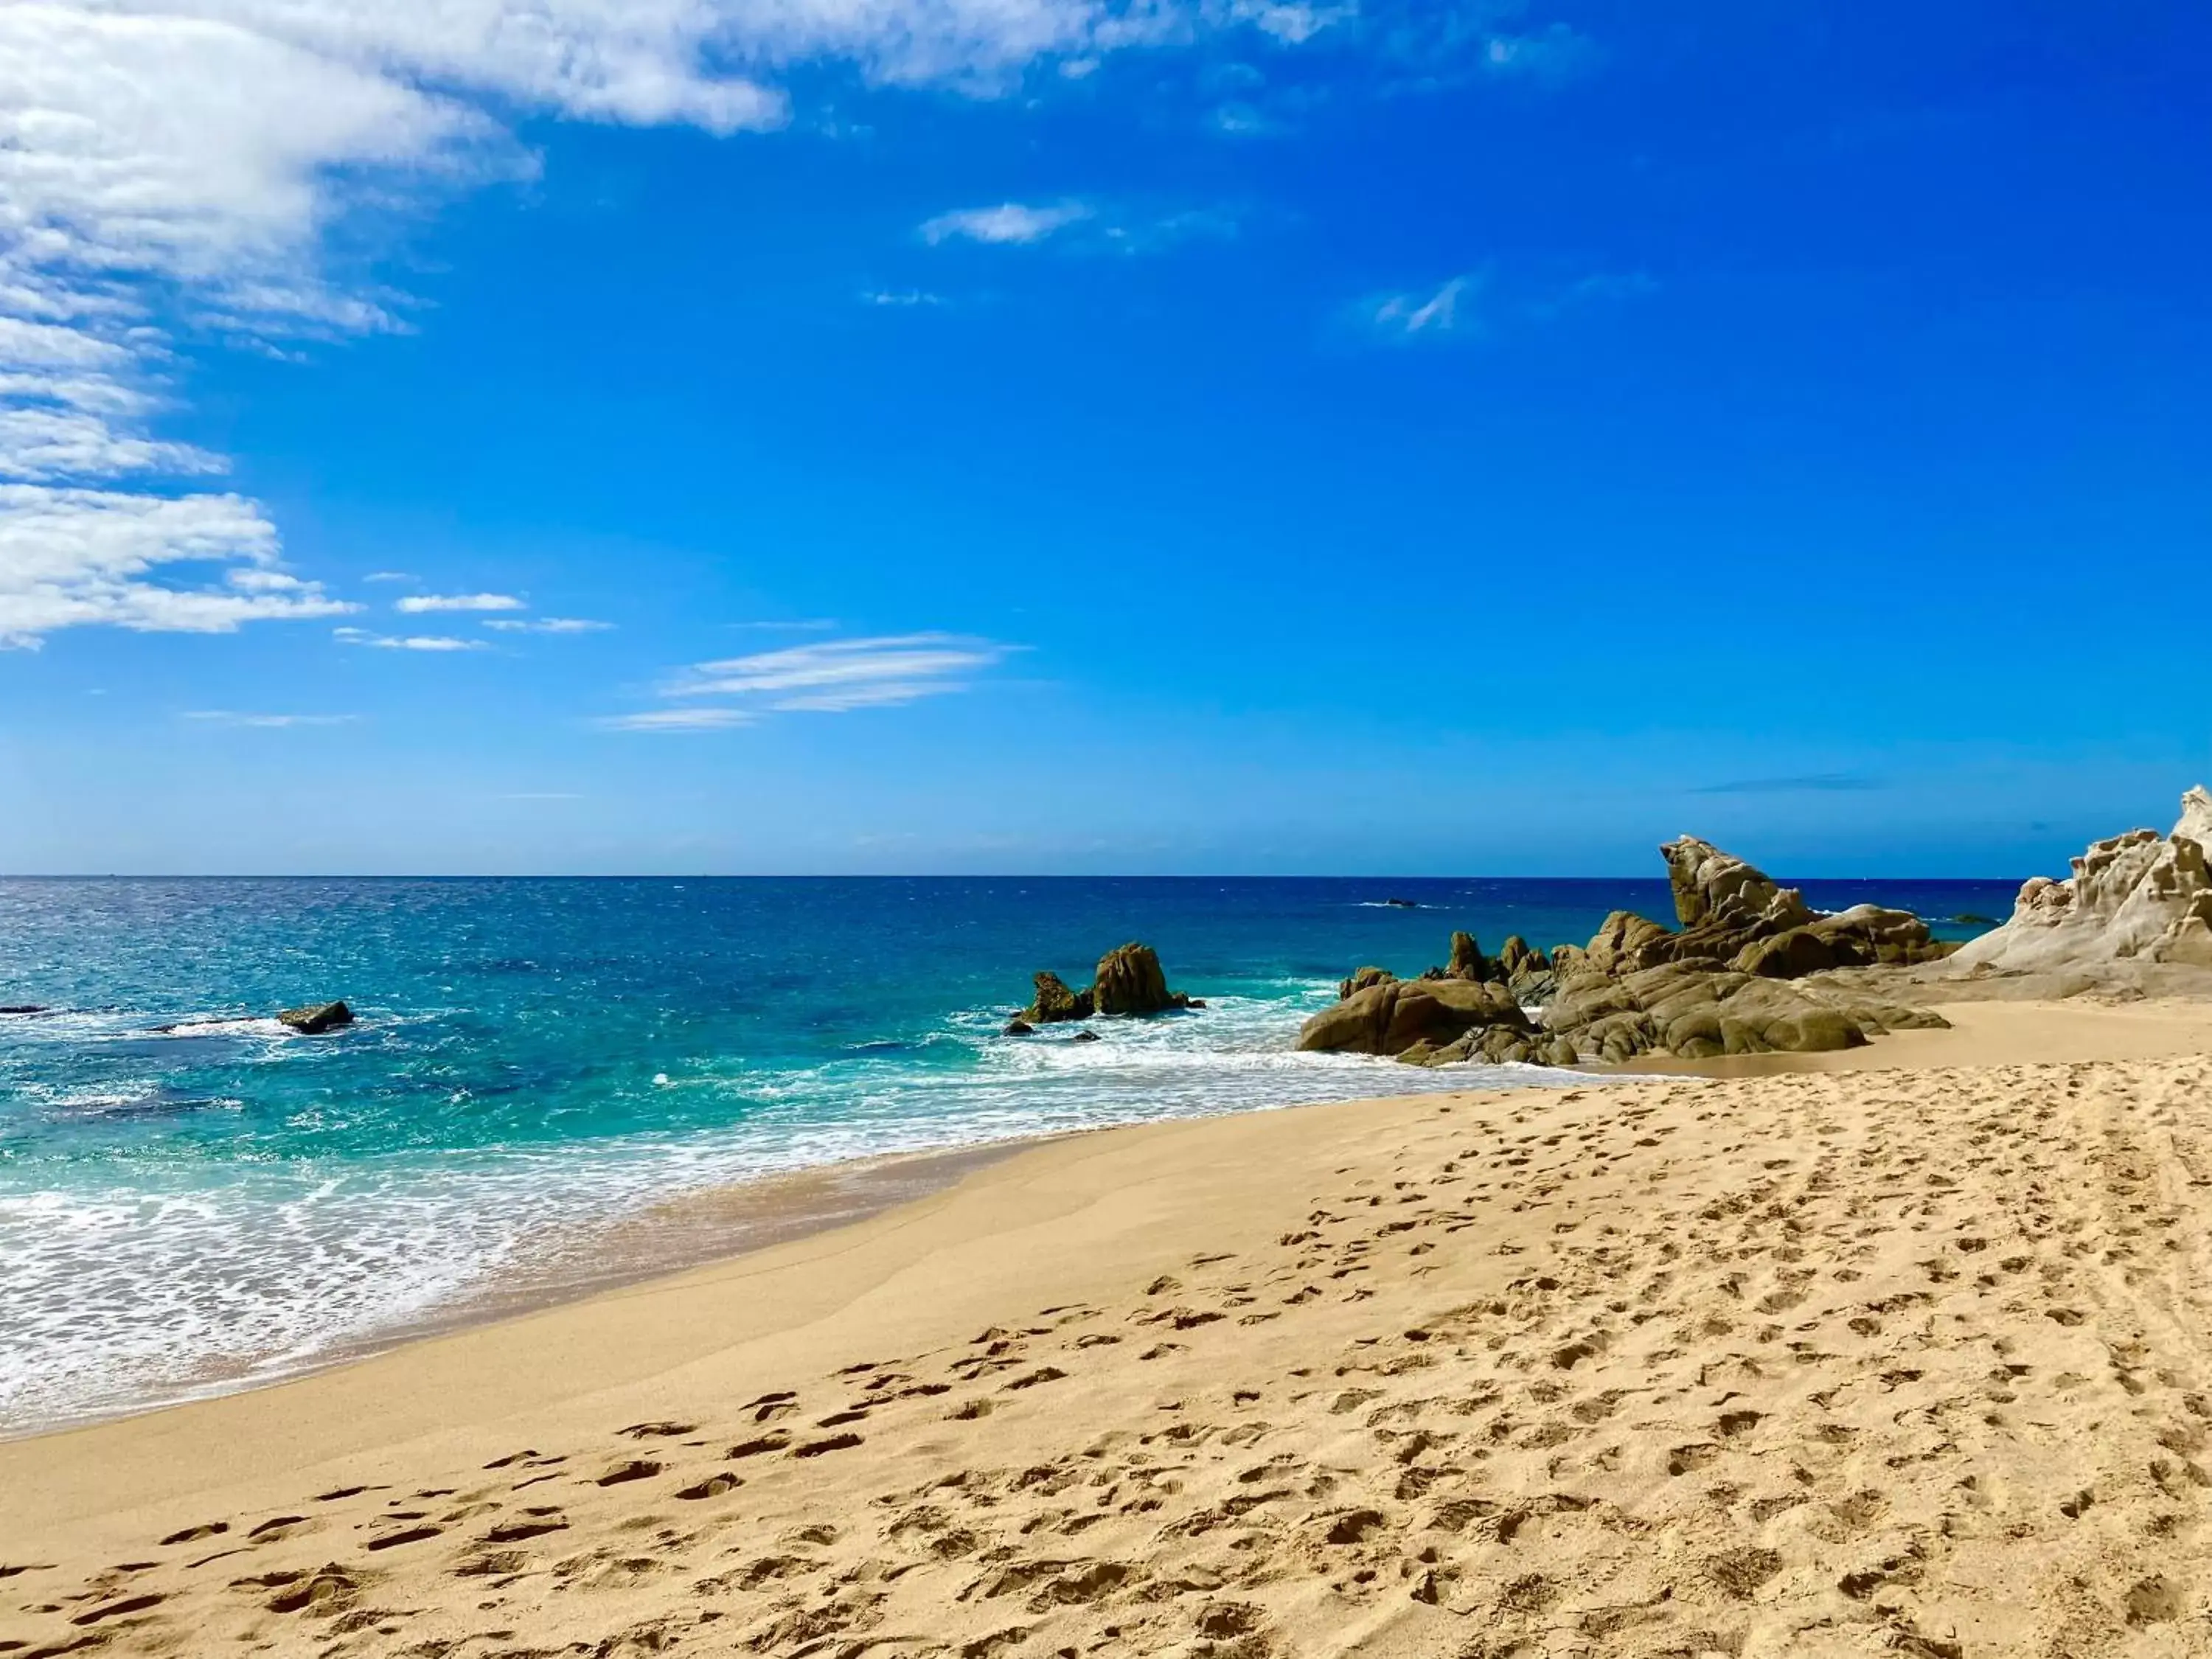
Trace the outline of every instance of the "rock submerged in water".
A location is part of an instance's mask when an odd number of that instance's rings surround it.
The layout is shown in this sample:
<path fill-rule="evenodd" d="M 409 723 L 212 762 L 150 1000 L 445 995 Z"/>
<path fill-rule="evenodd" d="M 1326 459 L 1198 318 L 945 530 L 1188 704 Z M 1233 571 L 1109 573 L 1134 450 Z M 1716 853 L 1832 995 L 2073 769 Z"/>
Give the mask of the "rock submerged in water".
<path fill-rule="evenodd" d="M 1015 1018 L 1014 1024 L 1037 1025 L 1087 1019 L 1096 1015 L 1141 1016 L 1177 1010 L 1204 1008 L 1204 1001 L 1170 989 L 1156 951 L 1147 945 L 1133 941 L 1108 952 L 1097 963 L 1092 986 L 1077 993 L 1055 974 L 1043 970 L 1034 975 L 1034 1001 Z M 1009 1026 L 1006 1035 L 1019 1035 Z"/>
<path fill-rule="evenodd" d="M 295 1031 L 307 1035 L 318 1035 L 353 1024 L 355 1017 L 344 1000 L 336 1000 L 319 1004 L 312 1004 L 282 1011 L 276 1017 L 280 1023 Z"/>

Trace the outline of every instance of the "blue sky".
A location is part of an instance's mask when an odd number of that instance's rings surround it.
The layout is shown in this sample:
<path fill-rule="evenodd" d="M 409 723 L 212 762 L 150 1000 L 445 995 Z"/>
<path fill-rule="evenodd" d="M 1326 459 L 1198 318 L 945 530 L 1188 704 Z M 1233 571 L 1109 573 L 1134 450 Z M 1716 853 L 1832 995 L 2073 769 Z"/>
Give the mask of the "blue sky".
<path fill-rule="evenodd" d="M 2212 771 L 2203 600 L 2212 558 L 2210 19 L 2176 3 L 2103 19 L 2046 4 L 1397 5 L 1095 0 L 562 0 L 207 1 L 0 8 L 0 866 L 45 872 L 1116 871 L 1649 873 L 1654 841 L 1692 829 L 1794 873 L 2025 874 L 2128 823 L 2166 824 L 2180 787 Z"/>

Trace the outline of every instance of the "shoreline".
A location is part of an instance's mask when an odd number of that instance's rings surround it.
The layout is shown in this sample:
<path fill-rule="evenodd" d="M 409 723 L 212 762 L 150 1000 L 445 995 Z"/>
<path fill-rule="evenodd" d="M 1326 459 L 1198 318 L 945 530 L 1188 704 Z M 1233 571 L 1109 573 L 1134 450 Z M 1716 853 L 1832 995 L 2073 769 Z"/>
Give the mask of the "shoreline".
<path fill-rule="evenodd" d="M 847 1158 L 678 1194 L 610 1222 L 562 1224 L 538 1237 L 527 1260 L 496 1271 L 464 1293 L 385 1329 L 340 1341 L 279 1366 L 246 1363 L 163 1398 L 41 1421 L 0 1423 L 0 1448 L 278 1389 L 429 1342 L 747 1258 L 769 1248 L 851 1226 L 956 1187 L 975 1170 L 1057 1142 L 1150 1127 L 1362 1103 L 1362 1100 L 1230 1108 L 1214 1114 L 1175 1115 Z M 2185 1043 L 2157 1040 L 2172 1009 L 2193 1003 L 2055 1004 L 1980 1000 L 1940 1006 L 1955 1021 L 1953 1030 L 1895 1031 L 1862 1048 L 1811 1054 L 1779 1054 L 1689 1061 L 1640 1058 L 1619 1066 L 1594 1066 L 1573 1072 L 1528 1066 L 1527 1081 L 1502 1091 L 1491 1082 L 1450 1088 L 1455 1067 L 1415 1074 L 1437 1079 L 1424 1091 L 1363 1097 L 1363 1101 L 1416 1101 L 1435 1094 L 1577 1089 L 1663 1078 L 1719 1079 L 1937 1066 L 1963 1042 L 1997 1042 L 2021 1059 L 2060 1059 L 2091 1048 L 2142 1059 L 2191 1051 Z M 2122 1038 L 2131 1024 L 2145 1026 L 2144 1041 Z M 583 1256 L 614 1258 L 607 1264 L 574 1265 Z"/>
<path fill-rule="evenodd" d="M 609 1222 L 564 1224 L 536 1240 L 529 1258 L 414 1317 L 278 1364 L 244 1361 L 167 1397 L 38 1422 L 0 1422 L 0 1446 L 106 1425 L 276 1388 L 455 1334 L 564 1306 L 864 1220 L 956 1184 L 975 1169 L 1066 1135 L 1054 1132 L 848 1158 L 678 1194 Z M 605 1255 L 610 1262 L 562 1270 L 562 1263 Z"/>
<path fill-rule="evenodd" d="M 1894 1650 L 1908 1637 L 2011 1653 L 2066 1620 L 2051 1593 L 2109 1607 L 2111 1629 L 2174 1629 L 2212 1553 L 2145 1470 L 2173 1432 L 2153 1387 L 2212 1385 L 2168 1325 L 2197 1322 L 2186 1291 L 2212 1240 L 2186 1171 L 2212 1153 L 2192 1108 L 2212 1075 L 2212 1005 L 1960 1005 L 1958 1025 L 1829 1056 L 1820 1071 L 1732 1079 L 1626 1074 L 1553 1091 L 1456 1091 L 1130 1126 L 1019 1146 L 860 1221 L 407 1346 L 287 1383 L 0 1444 L 0 1640 L 47 1651 L 94 1632 L 116 1653 L 244 1641 L 283 1653 L 426 1651 L 426 1644 L 652 1651 L 676 1638 L 784 1652 L 842 1630 L 1021 1656 L 1119 1641 L 1140 1652 L 1269 1633 L 1267 1652 L 1431 1653 L 1470 1616 L 1534 1635 L 1560 1617 L 1672 1622 L 1682 1651 L 1776 1652 L 1824 1618 Z M 1918 1539 L 1923 1565 L 1870 1600 L 1836 1591 L 1838 1578 Z M 2053 1520 L 2077 1486 L 2095 1492 L 2095 1524 Z M 2178 1136 L 2171 1179 L 2144 1150 Z"/>

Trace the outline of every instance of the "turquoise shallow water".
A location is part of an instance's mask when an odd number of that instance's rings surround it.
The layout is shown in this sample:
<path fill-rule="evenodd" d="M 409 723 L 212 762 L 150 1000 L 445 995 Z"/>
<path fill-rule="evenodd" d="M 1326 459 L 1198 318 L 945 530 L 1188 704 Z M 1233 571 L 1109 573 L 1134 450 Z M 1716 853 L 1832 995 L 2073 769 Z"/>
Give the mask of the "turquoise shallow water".
<path fill-rule="evenodd" d="M 1350 969 L 1371 961 L 1409 974 L 1443 957 L 1450 929 L 1470 927 L 1492 948 L 1516 931 L 1540 945 L 1586 938 L 1611 908 L 1668 914 L 1663 882 L 940 879 L 846 880 L 21 880 L 0 882 L 0 1002 L 48 1011 L 0 1018 L 0 1432 L 110 1413 L 283 1374 L 434 1316 L 527 1265 L 539 1241 L 617 1221 L 664 1199 L 779 1171 L 860 1157 L 1137 1121 L 1474 1084 L 1542 1081 L 1515 1067 L 1425 1073 L 1360 1058 L 1292 1054 L 1294 1031 Z M 1038 966 L 1081 982 L 1102 951 L 1132 937 L 1157 945 L 1176 986 L 1209 1000 L 1204 1012 L 1098 1024 L 1099 1043 L 997 1035 Z M 1807 884 L 1810 899 L 1831 908 L 1869 897 L 1939 918 L 2008 911 L 2013 883 Z M 322 1039 L 291 1036 L 267 1016 L 279 1006 L 343 995 L 362 1023 Z"/>

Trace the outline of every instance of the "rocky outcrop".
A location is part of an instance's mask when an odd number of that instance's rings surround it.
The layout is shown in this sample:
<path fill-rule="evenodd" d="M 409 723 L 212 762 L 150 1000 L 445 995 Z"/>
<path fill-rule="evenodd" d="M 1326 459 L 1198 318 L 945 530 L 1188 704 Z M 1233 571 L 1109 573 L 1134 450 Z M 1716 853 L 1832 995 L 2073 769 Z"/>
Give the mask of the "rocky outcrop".
<path fill-rule="evenodd" d="M 1465 931 L 1455 931 L 1451 934 L 1449 956 L 1445 971 L 1448 977 L 1480 982 L 1488 976 L 1486 972 L 1487 965 L 1474 935 Z"/>
<path fill-rule="evenodd" d="M 1364 966 L 1346 979 L 1339 982 L 1338 989 L 1340 1000 L 1345 1000 L 1375 985 L 1395 982 L 1397 976 L 1389 971 L 1376 966 Z"/>
<path fill-rule="evenodd" d="M 1969 943 L 1952 959 L 1956 969 L 2024 972 L 2080 969 L 2090 971 L 2131 960 L 2212 968 L 2212 799 L 2201 786 L 2183 796 L 2181 817 L 2169 836 L 2142 828 L 2098 842 L 2071 860 L 2072 874 L 2063 880 L 2033 878 L 2020 890 L 2012 916 L 2003 926 Z"/>
<path fill-rule="evenodd" d="M 1045 969 L 1034 975 L 1034 1001 L 1018 1018 L 1033 1026 L 1089 1018 L 1095 1010 L 1091 991 L 1074 992 L 1055 974 Z"/>
<path fill-rule="evenodd" d="M 2172 832 L 2174 836 L 2191 840 L 2212 855 L 2212 793 L 2201 785 L 2186 791 L 2182 799 L 2182 816 Z"/>
<path fill-rule="evenodd" d="M 1797 890 L 1784 889 L 1745 860 L 1698 838 L 1685 836 L 1659 849 L 1666 862 L 1678 921 L 1686 933 L 1708 928 L 1747 933 L 1778 933 L 1810 923 L 1815 919 Z"/>
<path fill-rule="evenodd" d="M 1097 963 L 1092 994 L 1097 1012 L 1106 1015 L 1148 1015 L 1188 1006 L 1188 999 L 1170 991 L 1156 951 L 1151 946 L 1132 942 L 1110 951 Z"/>
<path fill-rule="evenodd" d="M 1546 958 L 1516 935 L 1491 960 L 1469 933 L 1454 933 L 1449 966 L 1402 984 L 1380 969 L 1365 969 L 1341 984 L 1339 1005 L 1314 1016 L 1301 1031 L 1299 1048 L 1395 1055 L 1409 1062 L 1435 1065 L 1474 1058 L 1560 1065 L 1623 1062 L 1646 1054 L 1692 1059 L 1774 1052 L 1810 1053 L 1853 1047 L 1893 1028 L 1944 1024 L 1939 1016 L 1831 981 L 1808 982 L 1808 976 L 1838 969 L 1927 961 L 1946 953 L 1917 915 L 1868 905 L 1823 916 L 1745 860 L 1694 837 L 1683 837 L 1660 849 L 1668 864 L 1679 930 L 1625 910 L 1609 915 L 1586 946 L 1562 945 Z"/>
<path fill-rule="evenodd" d="M 1098 963 L 1091 986 L 1079 992 L 1072 989 L 1054 973 L 1042 970 L 1034 976 L 1035 998 L 1015 1018 L 1031 1026 L 1088 1019 L 1095 1015 L 1142 1016 L 1175 1010 L 1204 1008 L 1204 1002 L 1170 989 L 1155 950 L 1133 941 L 1108 952 Z"/>
<path fill-rule="evenodd" d="M 1389 980 L 1369 985 L 1310 1019 L 1302 1030 L 1297 1046 L 1302 1050 L 1387 1054 L 1426 1060 L 1474 1034 L 1505 1030 L 1527 1049 L 1536 1041 L 1536 1029 L 1504 985 L 1449 978 L 1404 981 Z"/>
<path fill-rule="evenodd" d="M 280 1023 L 295 1031 L 307 1035 L 319 1035 L 354 1023 L 355 1017 L 344 1001 L 336 1000 L 319 1004 L 308 1005 L 282 1011 L 276 1017 Z"/>

